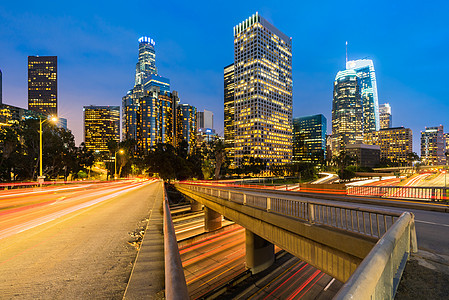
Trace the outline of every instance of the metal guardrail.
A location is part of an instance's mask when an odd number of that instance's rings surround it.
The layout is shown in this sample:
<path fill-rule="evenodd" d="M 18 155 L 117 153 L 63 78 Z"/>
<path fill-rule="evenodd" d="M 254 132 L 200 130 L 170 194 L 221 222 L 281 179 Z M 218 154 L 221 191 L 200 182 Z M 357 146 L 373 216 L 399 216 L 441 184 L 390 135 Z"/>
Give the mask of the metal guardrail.
<path fill-rule="evenodd" d="M 168 200 L 164 188 L 164 203 L 163 207 L 164 215 L 164 249 L 165 271 L 165 295 L 167 300 L 184 300 L 189 298 L 186 282 L 179 251 L 176 237 L 169 206 Z"/>
<path fill-rule="evenodd" d="M 239 191 L 234 191 L 183 183 L 182 185 L 190 190 L 209 195 L 233 202 L 296 218 L 316 224 L 320 224 L 368 236 L 380 238 L 377 243 L 344 285 L 334 299 L 393 299 L 410 253 L 418 251 L 414 219 L 414 214 L 407 212 L 400 214 L 383 210 L 375 210 L 358 208 L 353 206 L 324 204 L 313 201 L 305 201 L 289 199 L 278 197 L 266 197 Z"/>
<path fill-rule="evenodd" d="M 404 212 L 401 216 L 384 236 L 380 239 L 360 265 L 340 290 L 334 298 L 338 300 L 348 299 L 393 299 L 396 293 L 398 285 L 410 253 L 411 252 L 417 252 L 417 244 L 414 217 L 412 213 Z"/>
<path fill-rule="evenodd" d="M 180 183 L 190 190 L 205 194 L 236 203 L 261 209 L 271 213 L 275 213 L 295 218 L 315 224 L 328 226 L 334 228 L 370 237 L 379 238 L 393 225 L 400 215 L 399 213 L 377 209 L 360 208 L 353 205 L 343 205 L 325 204 L 318 201 L 291 199 L 280 197 L 261 196 L 256 194 L 244 191 L 234 191 L 223 189 L 192 184 Z"/>
<path fill-rule="evenodd" d="M 371 196 L 387 198 L 419 199 L 421 200 L 440 201 L 445 201 L 449 199 L 449 188 L 441 187 L 425 187 L 403 186 L 353 186 L 347 188 L 347 195 L 360 196 Z"/>

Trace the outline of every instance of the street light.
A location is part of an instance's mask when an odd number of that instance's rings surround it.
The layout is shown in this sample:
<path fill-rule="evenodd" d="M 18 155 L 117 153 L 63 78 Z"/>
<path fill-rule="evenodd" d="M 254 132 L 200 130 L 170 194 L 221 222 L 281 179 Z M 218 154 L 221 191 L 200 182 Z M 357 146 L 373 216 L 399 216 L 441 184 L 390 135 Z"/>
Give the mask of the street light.
<path fill-rule="evenodd" d="M 114 179 L 117 179 L 117 153 L 123 154 L 125 152 L 123 151 L 125 150 L 121 149 L 115 152 L 115 170 Z"/>
<path fill-rule="evenodd" d="M 40 140 L 39 157 L 39 161 L 40 171 L 38 179 L 38 183 L 41 184 L 43 183 L 45 176 L 43 176 L 43 161 L 42 157 L 43 143 L 43 137 L 42 139 L 43 133 L 42 124 L 46 121 L 50 120 L 51 121 L 55 124 L 58 120 L 58 118 L 53 116 L 49 119 L 44 119 L 40 117 L 39 116 L 39 121 L 40 129 L 39 127 Z"/>

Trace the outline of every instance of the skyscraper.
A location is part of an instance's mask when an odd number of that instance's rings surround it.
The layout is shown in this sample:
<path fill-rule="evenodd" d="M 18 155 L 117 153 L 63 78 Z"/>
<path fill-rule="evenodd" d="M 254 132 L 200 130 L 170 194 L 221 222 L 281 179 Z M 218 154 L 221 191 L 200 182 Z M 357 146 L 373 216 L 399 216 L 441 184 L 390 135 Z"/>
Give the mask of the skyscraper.
<path fill-rule="evenodd" d="M 197 130 L 202 129 L 200 128 L 205 129 L 207 128 L 212 129 L 214 128 L 213 121 L 213 113 L 212 111 L 204 110 L 203 112 L 199 111 L 197 113 Z"/>
<path fill-rule="evenodd" d="M 323 114 L 308 116 L 293 119 L 293 161 L 303 161 L 320 163 L 324 161 L 326 149 L 326 135 L 327 121 Z"/>
<path fill-rule="evenodd" d="M 443 127 L 441 124 L 440 126 L 430 127 L 426 127 L 425 131 L 421 131 L 421 159 L 425 164 L 430 165 L 441 165 L 446 163 L 445 149 L 446 147 L 444 135 Z"/>
<path fill-rule="evenodd" d="M 378 100 L 377 85 L 373 61 L 368 59 L 361 59 L 359 60 L 348 61 L 346 64 L 346 69 L 355 71 L 360 80 L 361 89 L 360 92 L 362 101 L 363 115 L 364 124 L 363 129 L 365 133 L 376 131 L 380 129 L 379 122 L 379 111 Z"/>
<path fill-rule="evenodd" d="M 93 151 L 108 152 L 107 144 L 111 139 L 119 143 L 120 141 L 120 106 L 83 106 L 84 118 L 84 140 L 86 148 Z"/>
<path fill-rule="evenodd" d="M 197 133 L 196 124 L 197 124 L 196 117 L 196 112 L 197 112 L 196 108 L 190 105 L 186 104 L 181 104 L 177 106 L 176 129 L 176 145 L 179 146 L 184 139 L 188 144 L 188 152 L 191 153 L 196 145 L 196 137 Z"/>
<path fill-rule="evenodd" d="M 235 111 L 234 94 L 234 64 L 230 64 L 224 68 L 224 138 L 225 150 L 227 155 L 230 160 L 232 165 L 234 161 L 234 148 L 235 138 L 234 115 Z"/>
<path fill-rule="evenodd" d="M 391 106 L 387 103 L 384 104 L 380 104 L 379 107 L 379 113 L 380 125 L 380 129 L 392 128 L 392 119 Z"/>
<path fill-rule="evenodd" d="M 234 27 L 234 97 L 235 155 L 234 162 L 238 166 L 243 163 L 244 157 L 251 158 L 259 158 L 265 161 L 267 165 L 291 162 L 292 152 L 292 39 L 286 35 L 256 13 L 244 21 Z"/>
<path fill-rule="evenodd" d="M 146 36 L 142 36 L 144 37 L 139 38 L 139 52 L 138 61 L 136 67 L 135 85 L 144 84 L 149 76 L 153 74 L 157 76 L 157 69 L 155 63 L 155 58 L 156 56 L 154 48 L 155 44 L 154 40 Z"/>
<path fill-rule="evenodd" d="M 28 56 L 28 109 L 38 112 L 48 116 L 57 116 L 57 56 Z"/>
<path fill-rule="evenodd" d="M 334 82 L 334 87 L 332 109 L 332 154 L 337 155 L 346 148 L 347 145 L 354 144 L 360 144 L 363 140 L 363 113 L 360 89 L 360 80 L 355 71 L 350 69 L 338 72 Z"/>

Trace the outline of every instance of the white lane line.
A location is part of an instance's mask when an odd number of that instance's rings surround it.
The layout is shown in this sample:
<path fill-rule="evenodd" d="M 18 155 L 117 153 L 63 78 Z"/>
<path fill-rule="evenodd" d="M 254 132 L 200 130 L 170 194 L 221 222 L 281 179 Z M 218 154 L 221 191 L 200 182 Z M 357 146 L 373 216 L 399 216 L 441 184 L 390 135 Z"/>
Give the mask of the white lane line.
<path fill-rule="evenodd" d="M 436 225 L 440 226 L 449 227 L 449 224 L 444 224 L 431 222 L 418 220 L 415 220 L 415 222 L 423 223 L 432 225 Z"/>
<path fill-rule="evenodd" d="M 335 280 L 335 278 L 333 278 L 324 289 L 324 291 L 328 291 L 326 290 L 332 285 Z"/>

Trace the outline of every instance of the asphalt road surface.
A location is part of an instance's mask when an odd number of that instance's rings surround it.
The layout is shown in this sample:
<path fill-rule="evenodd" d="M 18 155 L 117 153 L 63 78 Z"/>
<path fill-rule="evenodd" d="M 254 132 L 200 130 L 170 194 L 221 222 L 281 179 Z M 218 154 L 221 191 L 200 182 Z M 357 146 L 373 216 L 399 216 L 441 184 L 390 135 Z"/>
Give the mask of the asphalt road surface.
<path fill-rule="evenodd" d="M 162 185 L 157 182 L 151 183 L 147 181 L 104 184 L 43 189 L 11 191 L 0 192 L 0 299 L 22 299 L 122 299 L 137 251 L 130 243 L 135 239 L 132 233 L 145 225 L 155 197 L 162 197 Z"/>

